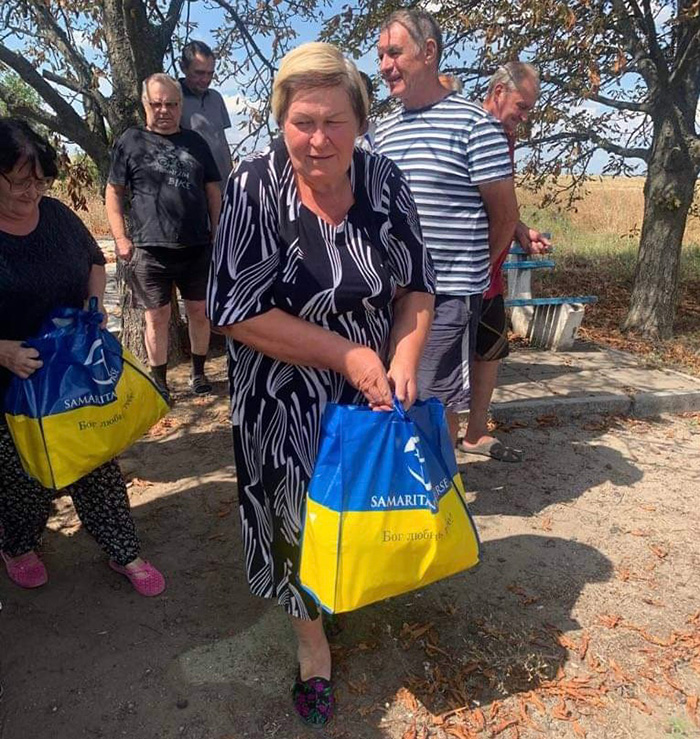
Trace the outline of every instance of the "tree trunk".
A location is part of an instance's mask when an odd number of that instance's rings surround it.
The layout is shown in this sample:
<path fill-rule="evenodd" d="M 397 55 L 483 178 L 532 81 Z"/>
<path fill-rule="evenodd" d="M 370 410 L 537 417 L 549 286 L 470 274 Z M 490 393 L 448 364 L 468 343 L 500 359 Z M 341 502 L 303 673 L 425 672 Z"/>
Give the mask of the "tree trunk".
<path fill-rule="evenodd" d="M 680 141 L 671 121 L 665 121 L 659 127 L 652 150 L 644 190 L 645 202 L 642 230 L 629 311 L 622 327 L 623 331 L 637 332 L 646 338 L 657 341 L 671 338 L 678 300 L 681 249 L 689 209 L 692 203 L 698 170 L 693 164 L 684 141 Z"/>
<path fill-rule="evenodd" d="M 123 262 L 118 260 L 116 275 L 121 294 L 120 303 L 122 328 L 120 337 L 122 344 L 128 348 L 139 360 L 148 366 L 148 360 L 144 340 L 144 311 L 135 305 L 133 293 L 125 277 L 125 267 Z M 190 351 L 187 325 L 181 316 L 174 288 L 171 303 L 172 314 L 169 327 L 168 356 L 168 362 L 172 367 L 190 356 Z"/>

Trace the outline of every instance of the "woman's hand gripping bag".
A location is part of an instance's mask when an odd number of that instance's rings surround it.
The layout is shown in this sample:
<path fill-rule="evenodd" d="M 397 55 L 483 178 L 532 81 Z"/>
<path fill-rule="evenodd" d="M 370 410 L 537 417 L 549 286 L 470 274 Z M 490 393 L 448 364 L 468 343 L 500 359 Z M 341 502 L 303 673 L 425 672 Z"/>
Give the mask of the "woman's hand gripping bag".
<path fill-rule="evenodd" d="M 100 328 L 102 316 L 92 305 L 89 311 L 69 308 L 56 310 L 46 322 L 39 336 L 25 342 L 39 351 L 44 365 L 27 379 L 13 378 L 5 399 L 6 420 L 25 471 L 47 488 L 60 489 L 74 482 L 125 450 L 170 410 L 169 406 L 145 370 L 111 333 Z"/>
<path fill-rule="evenodd" d="M 479 560 L 479 539 L 466 505 L 464 489 L 457 468 L 441 402 L 434 399 L 417 403 L 406 413 L 397 401 L 393 412 L 374 412 L 365 407 L 329 404 L 323 417 L 319 453 L 306 498 L 300 570 L 301 583 L 328 612 L 344 612 L 415 589 L 475 566 Z"/>

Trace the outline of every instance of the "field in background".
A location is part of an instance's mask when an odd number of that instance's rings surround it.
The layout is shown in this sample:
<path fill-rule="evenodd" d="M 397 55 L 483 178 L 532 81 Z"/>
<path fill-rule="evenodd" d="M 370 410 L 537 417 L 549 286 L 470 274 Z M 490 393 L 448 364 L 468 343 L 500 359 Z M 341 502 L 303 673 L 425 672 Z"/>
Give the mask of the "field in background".
<path fill-rule="evenodd" d="M 586 197 L 571 209 L 565 210 L 552 207 L 542 210 L 537 207 L 538 197 L 520 190 L 521 216 L 532 227 L 551 232 L 555 251 L 556 269 L 551 272 L 540 271 L 535 273 L 533 288 L 538 295 L 599 295 L 599 303 L 587 308 L 581 333 L 582 337 L 644 356 L 651 364 L 665 364 L 700 375 L 700 217 L 688 217 L 681 263 L 681 291 L 679 308 L 674 327 L 674 339 L 660 346 L 621 333 L 619 328 L 626 314 L 634 275 L 643 210 L 643 178 L 605 178 L 588 184 Z"/>
<path fill-rule="evenodd" d="M 588 184 L 586 196 L 571 209 L 549 207 L 543 210 L 537 207 L 539 196 L 519 189 L 522 218 L 532 227 L 551 232 L 555 248 L 556 270 L 548 273 L 538 272 L 534 281 L 535 289 L 539 295 L 568 295 L 597 294 L 600 299 L 598 304 L 587 309 L 582 330 L 583 338 L 644 355 L 650 362 L 672 365 L 700 375 L 700 217 L 690 216 L 687 224 L 682 258 L 681 297 L 675 328 L 675 338 L 660 347 L 636 338 L 622 335 L 618 329 L 626 313 L 633 278 L 643 211 L 643 178 L 601 178 Z M 88 197 L 88 210 L 79 212 L 90 231 L 98 238 L 109 237 L 109 229 L 101 197 L 96 192 Z M 55 195 L 62 197 L 59 188 Z"/>

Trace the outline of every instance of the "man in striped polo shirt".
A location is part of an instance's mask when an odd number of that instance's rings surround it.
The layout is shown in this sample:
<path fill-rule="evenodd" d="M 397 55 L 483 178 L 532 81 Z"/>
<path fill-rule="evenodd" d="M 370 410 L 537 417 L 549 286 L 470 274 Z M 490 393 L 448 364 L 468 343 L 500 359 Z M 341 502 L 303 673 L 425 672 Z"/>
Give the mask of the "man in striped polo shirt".
<path fill-rule="evenodd" d="M 425 242 L 434 262 L 437 278 L 437 290 L 434 321 L 418 373 L 419 398 L 438 397 L 445 405 L 452 438 L 456 444 L 459 413 L 469 408 L 469 366 L 472 361 L 482 296 L 489 284 L 489 267 L 509 245 L 519 218 L 512 169 L 505 135 L 500 124 L 481 107 L 442 87 L 438 72 L 442 46 L 441 30 L 430 14 L 417 10 L 399 10 L 391 15 L 381 29 L 378 49 L 380 71 L 392 95 L 403 103 L 400 108 L 377 125 L 376 151 L 394 160 L 408 179 L 417 206 Z"/>

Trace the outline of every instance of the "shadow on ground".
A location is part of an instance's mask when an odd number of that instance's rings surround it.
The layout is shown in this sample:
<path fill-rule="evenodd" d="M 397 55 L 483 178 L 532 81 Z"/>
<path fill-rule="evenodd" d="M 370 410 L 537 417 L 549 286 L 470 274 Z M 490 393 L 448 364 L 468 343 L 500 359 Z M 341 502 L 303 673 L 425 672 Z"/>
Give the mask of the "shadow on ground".
<path fill-rule="evenodd" d="M 51 578 L 46 588 L 22 592 L 0 578 L 2 649 L 0 661 L 6 696 L 0 706 L 0 738 L 19 739 L 49 735 L 58 739 L 133 737 L 137 739 L 227 739 L 322 736 L 364 739 L 391 737 L 395 695 L 404 687 L 436 715 L 477 698 L 484 708 L 501 695 L 531 690 L 539 681 L 552 678 L 566 657 L 554 637 L 557 631 L 576 629 L 575 606 L 583 587 L 611 578 L 611 563 L 592 546 L 554 536 L 527 534 L 488 536 L 483 548 L 483 563 L 475 570 L 411 594 L 348 614 L 334 647 L 339 705 L 337 721 L 324 733 L 306 731 L 292 714 L 289 692 L 295 669 L 291 631 L 281 610 L 250 596 L 243 572 L 235 489 L 230 470 L 229 429 L 223 429 L 140 444 L 128 463 L 133 472 L 155 484 L 132 489 L 135 516 L 146 556 L 163 569 L 169 582 L 165 594 L 149 601 L 136 595 L 124 579 L 107 568 L 104 558 L 87 534 L 76 528 L 69 504 L 63 499 L 45 539 L 44 556 Z M 568 500 L 584 491 L 576 479 L 549 497 L 538 481 L 540 467 L 488 472 L 478 463 L 469 467 L 468 486 L 476 492 L 475 510 L 481 515 L 534 513 L 552 500 Z M 593 482 L 636 474 L 634 468 L 604 448 L 588 451 Z M 561 452 L 545 445 L 535 462 L 551 474 Z M 524 496 L 521 482 L 530 476 L 532 491 Z M 590 439 L 581 441 L 581 467 L 586 466 L 584 450 Z M 177 476 L 170 472 L 167 459 L 181 466 Z M 512 511 L 515 500 L 525 508 Z"/>
<path fill-rule="evenodd" d="M 470 511 L 477 516 L 534 516 L 550 505 L 574 501 L 590 489 L 606 482 L 622 490 L 642 479 L 642 472 L 629 458 L 628 450 L 612 447 L 599 441 L 599 437 L 609 428 L 606 421 L 578 424 L 576 437 L 562 443 L 560 435 L 548 432 L 547 424 L 555 430 L 560 425 L 556 419 L 547 418 L 541 426 L 541 433 L 534 434 L 527 428 L 497 429 L 493 434 L 505 444 L 522 450 L 524 458 L 522 463 L 506 463 L 480 456 L 458 454 L 459 468 L 465 479 L 465 488 L 470 496 Z"/>

